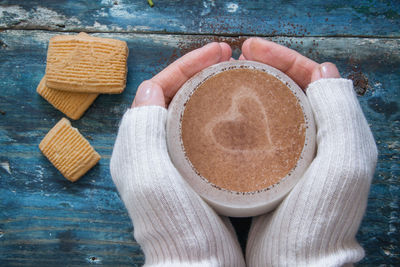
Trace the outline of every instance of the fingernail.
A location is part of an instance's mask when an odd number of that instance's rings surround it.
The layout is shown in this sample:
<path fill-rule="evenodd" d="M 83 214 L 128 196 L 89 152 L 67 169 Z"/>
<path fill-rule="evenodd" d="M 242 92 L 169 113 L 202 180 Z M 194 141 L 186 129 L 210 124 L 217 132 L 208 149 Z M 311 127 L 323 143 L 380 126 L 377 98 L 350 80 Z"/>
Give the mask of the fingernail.
<path fill-rule="evenodd" d="M 163 91 L 161 87 L 157 84 L 149 80 L 148 81 L 144 81 L 138 88 L 135 98 L 132 104 L 132 107 L 136 107 L 148 105 L 155 105 L 165 107 L 165 100 Z"/>
<path fill-rule="evenodd" d="M 319 66 L 319 70 L 320 72 L 321 78 L 340 78 L 340 74 L 339 74 L 338 70 L 334 64 L 330 63 L 324 63 Z"/>
<path fill-rule="evenodd" d="M 219 44 L 216 42 L 210 42 L 212 43 L 208 43 L 202 47 L 200 48 L 204 48 L 202 49 L 207 48 L 215 44 Z"/>
<path fill-rule="evenodd" d="M 135 99 L 136 105 L 139 105 L 143 103 L 147 102 L 151 99 L 154 94 L 154 92 L 153 88 L 149 86 L 144 86 L 146 87 L 139 88 L 139 89 L 136 94 Z"/>

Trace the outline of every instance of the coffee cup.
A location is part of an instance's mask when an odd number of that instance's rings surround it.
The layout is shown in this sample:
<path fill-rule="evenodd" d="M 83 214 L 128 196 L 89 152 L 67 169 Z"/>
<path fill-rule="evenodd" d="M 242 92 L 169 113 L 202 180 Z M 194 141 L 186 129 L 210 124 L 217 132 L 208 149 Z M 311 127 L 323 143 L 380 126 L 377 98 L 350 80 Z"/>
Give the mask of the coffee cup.
<path fill-rule="evenodd" d="M 239 217 L 255 216 L 270 211 L 276 207 L 301 178 L 314 157 L 315 149 L 315 127 L 313 115 L 307 97 L 297 84 L 282 72 L 268 65 L 251 61 L 230 61 L 217 64 L 207 68 L 197 74 L 185 83 L 176 94 L 169 106 L 166 130 L 168 151 L 173 163 L 182 176 L 195 191 L 220 214 L 228 216 Z"/>

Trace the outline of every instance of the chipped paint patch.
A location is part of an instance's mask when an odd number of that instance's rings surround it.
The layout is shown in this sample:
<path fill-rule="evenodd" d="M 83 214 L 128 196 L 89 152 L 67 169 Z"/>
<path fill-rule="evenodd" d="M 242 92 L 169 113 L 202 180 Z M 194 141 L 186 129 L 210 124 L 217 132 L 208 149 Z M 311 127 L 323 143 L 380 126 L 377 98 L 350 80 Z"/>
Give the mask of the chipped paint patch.
<path fill-rule="evenodd" d="M 98 13 L 93 16 L 97 17 L 108 17 L 108 14 L 105 10 L 105 8 L 102 8 L 97 12 Z"/>
<path fill-rule="evenodd" d="M 133 11 L 137 8 L 134 6 L 133 7 L 133 3 L 127 4 L 126 5 L 123 1 L 119 1 L 118 5 L 113 5 L 109 10 L 109 12 L 110 16 L 119 18 L 130 19 L 137 19 L 138 17 L 136 12 L 130 12 L 131 10 Z"/>
<path fill-rule="evenodd" d="M 79 19 L 73 16 L 71 17 L 66 17 L 65 15 L 57 13 L 56 11 L 43 7 L 39 6 L 30 10 L 26 10 L 19 6 L 14 5 L 12 6 L 0 6 L 0 26 L 4 27 L 8 26 L 12 25 L 20 27 L 29 25 L 52 26 L 65 27 L 65 25 L 80 25 L 81 23 Z"/>
<path fill-rule="evenodd" d="M 392 142 L 388 142 L 387 145 L 389 149 L 398 150 L 399 150 L 400 146 L 400 143 L 398 141 L 394 141 Z"/>
<path fill-rule="evenodd" d="M 226 6 L 228 12 L 230 13 L 234 13 L 238 10 L 239 6 L 237 3 L 229 2 L 231 3 L 227 3 Z"/>
<path fill-rule="evenodd" d="M 27 11 L 24 9 L 18 6 L 14 5 L 15 6 L 0 6 L 0 26 L 3 27 L 9 26 L 10 21 L 13 25 L 14 24 L 26 17 Z"/>
<path fill-rule="evenodd" d="M 36 176 L 38 181 L 41 182 L 43 182 L 43 179 L 45 170 L 42 166 L 38 165 L 35 169 L 37 174 Z"/>
<path fill-rule="evenodd" d="M 64 12 L 40 6 L 28 9 L 17 5 L 5 6 L 0 6 L 0 27 L 15 29 L 22 29 L 29 28 L 63 31 L 75 31 L 85 29 L 90 32 L 95 32 L 99 31 L 103 32 L 142 31 L 149 31 L 154 30 L 153 26 L 149 26 L 148 22 L 158 26 L 168 21 L 168 27 L 172 27 L 174 31 L 186 31 L 186 26 L 177 18 L 171 19 L 170 14 L 166 14 L 161 11 L 154 11 L 151 13 L 145 13 L 138 11 L 140 9 L 139 4 L 130 3 L 127 1 L 106 1 L 102 0 L 102 7 L 94 11 L 90 18 L 83 17 L 81 22 L 78 18 L 81 15 L 72 16 L 68 16 L 63 13 Z M 111 23 L 105 23 L 101 20 L 105 17 Z"/>
<path fill-rule="evenodd" d="M 212 1 L 204 1 L 202 2 L 203 8 L 203 10 L 202 10 L 200 15 L 203 16 L 207 15 L 211 13 L 211 10 L 214 6 L 215 8 L 215 1 L 211 0 Z"/>
<path fill-rule="evenodd" d="M 117 4 L 112 3 L 105 1 L 101 3 L 105 5 L 105 8 L 101 8 L 96 14 L 95 17 L 107 17 L 112 20 L 110 21 L 114 21 L 118 24 L 111 24 L 103 25 L 97 22 L 93 26 L 89 26 L 90 29 L 104 31 L 126 31 L 130 32 L 141 31 L 150 31 L 154 28 L 146 23 L 154 21 L 155 25 L 163 25 L 164 21 L 168 21 L 168 26 L 184 31 L 187 28 L 177 19 L 171 19 L 170 15 L 156 10 L 152 10 L 152 13 L 148 13 L 138 12 L 140 7 L 133 3 L 128 2 L 120 0 Z M 119 26 L 121 21 L 126 21 L 127 25 L 122 26 L 124 27 Z"/>
<path fill-rule="evenodd" d="M 107 25 L 100 24 L 99 22 L 95 21 L 93 25 L 93 29 L 94 28 L 101 31 L 107 31 L 108 29 Z"/>
<path fill-rule="evenodd" d="M 140 32 L 151 31 L 151 28 L 152 27 L 143 25 L 135 26 L 128 25 L 126 29 L 129 32 Z"/>
<path fill-rule="evenodd" d="M 123 31 L 123 28 L 120 27 L 114 24 L 107 25 L 99 23 L 98 21 L 94 21 L 93 25 L 91 26 L 87 26 L 86 28 L 88 32 L 94 32 L 98 31 L 103 32 Z"/>
<path fill-rule="evenodd" d="M 56 34 L 52 33 L 43 31 L 40 31 L 30 32 L 28 36 L 27 31 L 23 30 L 7 30 L 3 32 L 6 36 L 7 34 L 7 39 L 9 47 L 13 48 L 16 47 L 21 47 L 30 45 L 33 41 L 40 45 L 42 45 L 45 50 L 46 48 L 50 38 L 54 36 Z M 61 33 L 64 34 L 72 34 L 70 33 Z M 17 140 L 11 139 L 15 142 Z M 29 36 L 29 38 L 26 37 Z M 1 129 L 0 132 L 1 134 Z"/>
<path fill-rule="evenodd" d="M 44 7 L 38 7 L 34 13 L 34 18 L 33 22 L 38 23 L 42 22 L 60 24 L 80 24 L 80 20 L 78 18 L 74 17 L 67 17 L 62 14 L 58 14 L 58 13 L 52 10 L 48 9 Z"/>
<path fill-rule="evenodd" d="M 10 165 L 8 161 L 4 161 L 6 162 L 2 162 L 0 163 L 0 167 L 1 167 L 5 170 L 10 174 L 11 174 Z"/>
<path fill-rule="evenodd" d="M 100 264 L 102 261 L 103 260 L 99 257 L 95 256 L 89 256 L 87 259 L 88 262 L 92 264 Z"/>

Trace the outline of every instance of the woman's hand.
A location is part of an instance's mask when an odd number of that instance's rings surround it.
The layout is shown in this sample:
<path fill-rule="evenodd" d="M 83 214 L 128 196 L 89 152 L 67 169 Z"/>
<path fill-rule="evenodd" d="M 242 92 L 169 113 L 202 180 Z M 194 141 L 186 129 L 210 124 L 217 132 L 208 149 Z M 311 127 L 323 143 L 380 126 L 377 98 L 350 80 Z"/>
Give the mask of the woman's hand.
<path fill-rule="evenodd" d="M 166 108 L 177 91 L 184 83 L 196 73 L 209 66 L 230 59 L 231 55 L 231 48 L 226 43 L 212 43 L 187 54 L 170 65 L 151 79 L 142 83 L 139 87 L 131 108 L 126 112 L 120 126 L 113 152 L 110 166 L 112 177 L 134 224 L 134 234 L 145 255 L 146 266 L 192 266 L 196 267 L 209 266 L 227 266 L 240 267 L 245 265 L 242 253 L 233 229 L 228 219 L 219 217 L 193 190 L 181 176 L 172 163 L 167 150 L 165 128 L 167 113 Z"/>
<path fill-rule="evenodd" d="M 353 89 L 352 82 L 341 78 L 335 65 L 331 63 L 318 64 L 295 51 L 272 42 L 257 38 L 250 38 L 243 43 L 241 59 L 257 61 L 270 65 L 284 72 L 306 91 L 314 116 L 317 129 L 317 150 L 315 158 L 301 179 L 274 212 L 253 219 L 247 245 L 246 258 L 248 266 L 340 266 L 359 261 L 363 256 L 363 250 L 357 242 L 355 237 L 366 206 L 369 187 L 376 166 L 377 150 L 373 137 Z"/>
<path fill-rule="evenodd" d="M 296 82 L 305 91 L 310 83 L 323 78 L 340 78 L 340 75 L 335 65 L 331 63 L 325 63 L 319 64 L 308 58 L 293 50 L 270 41 L 259 38 L 250 38 L 243 43 L 242 50 L 242 54 L 239 59 L 242 59 L 261 62 L 276 68 L 283 72 Z"/>

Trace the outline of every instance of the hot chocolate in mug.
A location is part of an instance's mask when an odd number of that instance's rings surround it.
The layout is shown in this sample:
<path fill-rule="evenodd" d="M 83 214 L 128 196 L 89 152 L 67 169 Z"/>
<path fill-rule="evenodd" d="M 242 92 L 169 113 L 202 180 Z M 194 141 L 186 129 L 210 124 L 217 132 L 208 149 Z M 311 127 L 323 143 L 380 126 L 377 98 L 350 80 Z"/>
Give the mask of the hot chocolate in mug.
<path fill-rule="evenodd" d="M 251 61 L 231 61 L 217 64 L 207 68 L 197 74 L 184 84 L 177 93 L 168 108 L 167 131 L 167 139 L 168 151 L 174 164 L 182 176 L 197 193 L 221 215 L 240 217 L 255 216 L 269 211 L 276 207 L 300 179 L 313 159 L 315 151 L 315 127 L 313 115 L 307 97 L 295 82 L 282 72 L 268 65 Z"/>

